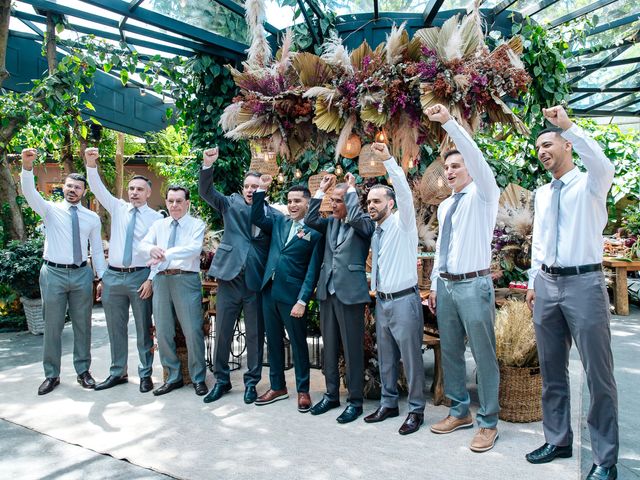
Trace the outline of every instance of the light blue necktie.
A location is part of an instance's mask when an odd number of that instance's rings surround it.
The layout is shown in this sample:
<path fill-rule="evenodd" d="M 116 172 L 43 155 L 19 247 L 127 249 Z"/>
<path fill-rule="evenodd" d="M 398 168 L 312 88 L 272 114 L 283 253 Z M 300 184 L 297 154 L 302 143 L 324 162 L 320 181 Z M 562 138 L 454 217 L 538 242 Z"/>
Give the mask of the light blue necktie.
<path fill-rule="evenodd" d="M 175 245 L 176 240 L 177 228 L 179 225 L 178 221 L 174 219 L 171 223 L 171 231 L 167 246 L 167 248 L 173 248 Z"/>
<path fill-rule="evenodd" d="M 292 240 L 297 232 L 302 228 L 302 224 L 298 221 L 293 221 L 287 240 L 287 244 Z"/>
<path fill-rule="evenodd" d="M 129 267 L 132 262 L 132 251 L 133 241 L 136 219 L 136 217 L 139 211 L 137 207 L 132 210 L 131 218 L 128 224 L 126 233 L 124 249 L 123 258 L 122 262 L 124 267 Z"/>
<path fill-rule="evenodd" d="M 559 211 L 560 207 L 560 196 L 561 190 L 564 184 L 560 179 L 554 179 L 551 184 L 553 191 L 551 201 L 551 220 L 549 242 L 549 246 L 552 252 L 548 265 L 553 266 L 556 262 L 557 259 L 558 245 Z"/>
<path fill-rule="evenodd" d="M 379 259 L 380 242 L 383 231 L 380 226 L 377 226 L 375 230 L 374 234 L 372 238 L 372 261 L 371 284 L 371 290 L 376 291 L 379 284 L 378 257 Z"/>
<path fill-rule="evenodd" d="M 80 235 L 78 213 L 76 205 L 70 207 L 71 216 L 72 224 L 72 238 L 73 260 L 74 265 L 80 266 L 82 262 L 82 255 Z"/>
<path fill-rule="evenodd" d="M 447 272 L 447 264 L 450 245 L 452 226 L 452 217 L 458 206 L 460 200 L 465 193 L 460 192 L 455 194 L 453 203 L 447 212 L 443 225 L 439 254 L 439 272 Z"/>

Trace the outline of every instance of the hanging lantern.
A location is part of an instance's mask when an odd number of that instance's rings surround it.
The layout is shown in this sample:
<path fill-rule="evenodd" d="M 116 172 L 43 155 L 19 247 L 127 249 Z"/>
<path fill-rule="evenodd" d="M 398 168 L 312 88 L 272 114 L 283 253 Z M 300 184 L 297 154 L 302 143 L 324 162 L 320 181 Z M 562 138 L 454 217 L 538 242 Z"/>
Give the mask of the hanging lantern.
<path fill-rule="evenodd" d="M 360 137 L 356 134 L 352 133 L 348 138 L 345 144 L 342 148 L 340 154 L 344 157 L 350 159 L 357 157 L 359 155 L 361 148 L 361 142 Z"/>
<path fill-rule="evenodd" d="M 343 175 L 343 170 L 340 164 L 338 164 L 335 169 L 335 175 L 339 177 Z"/>
<path fill-rule="evenodd" d="M 283 184 L 285 179 L 283 174 L 280 172 L 277 177 L 277 179 L 278 183 Z"/>
<path fill-rule="evenodd" d="M 301 173 L 300 169 L 296 169 L 295 173 L 294 175 L 296 179 L 300 179 L 302 176 L 302 171 Z"/>
<path fill-rule="evenodd" d="M 382 129 L 376 133 L 375 137 L 375 141 L 378 143 L 383 143 L 388 144 L 388 137 L 385 130 L 383 129 Z"/>
<path fill-rule="evenodd" d="M 250 170 L 273 176 L 277 175 L 279 171 L 279 167 L 277 163 L 277 155 L 271 146 L 270 139 L 266 138 L 252 140 L 250 143 L 251 159 Z"/>

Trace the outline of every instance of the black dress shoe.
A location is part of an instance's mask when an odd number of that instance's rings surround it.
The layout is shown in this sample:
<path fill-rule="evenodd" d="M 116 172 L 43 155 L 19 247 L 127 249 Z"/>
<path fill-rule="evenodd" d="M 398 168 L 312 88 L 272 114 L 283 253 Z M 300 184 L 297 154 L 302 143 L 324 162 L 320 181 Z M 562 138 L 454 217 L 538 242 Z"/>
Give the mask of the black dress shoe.
<path fill-rule="evenodd" d="M 545 442 L 542 446 L 526 455 L 526 460 L 531 463 L 536 464 L 547 463 L 552 461 L 557 457 L 564 458 L 568 458 L 572 456 L 572 445 L 564 446 L 556 446 Z"/>
<path fill-rule="evenodd" d="M 257 394 L 256 387 L 254 386 L 249 386 L 245 388 L 244 399 L 244 403 L 246 404 L 250 404 L 254 403 L 257 398 Z"/>
<path fill-rule="evenodd" d="M 205 396 L 208 392 L 208 387 L 207 387 L 205 382 L 198 382 L 193 384 L 195 391 L 196 395 L 201 396 Z"/>
<path fill-rule="evenodd" d="M 111 388 L 117 385 L 123 384 L 128 382 L 128 375 L 118 376 L 114 376 L 110 375 L 107 379 L 100 383 L 94 386 L 97 391 Z"/>
<path fill-rule="evenodd" d="M 586 478 L 586 480 L 613 480 L 617 479 L 617 469 L 616 465 L 608 467 L 601 466 L 594 464 Z"/>
<path fill-rule="evenodd" d="M 77 381 L 83 388 L 88 389 L 95 389 L 96 383 L 95 385 L 95 381 L 89 372 L 90 371 L 85 371 L 77 376 Z"/>
<path fill-rule="evenodd" d="M 360 406 L 356 406 L 349 404 L 340 416 L 336 419 L 338 423 L 344 424 L 352 422 L 358 418 L 363 412 L 363 408 Z"/>
<path fill-rule="evenodd" d="M 158 396 L 166 394 L 174 390 L 181 388 L 184 384 L 182 379 L 178 381 L 171 383 L 165 383 L 160 387 L 157 389 L 153 391 L 153 395 Z"/>
<path fill-rule="evenodd" d="M 150 376 L 148 377 L 142 377 L 140 380 L 140 385 L 139 389 L 141 393 L 145 393 L 151 391 L 153 388 L 153 382 Z"/>
<path fill-rule="evenodd" d="M 364 418 L 365 423 L 375 423 L 383 421 L 387 419 L 399 416 L 399 411 L 398 407 L 386 407 L 380 406 L 376 411 L 369 415 Z"/>
<path fill-rule="evenodd" d="M 232 386 L 228 383 L 223 383 L 217 382 L 209 393 L 203 399 L 204 403 L 210 403 L 219 400 L 223 395 L 231 390 Z"/>
<path fill-rule="evenodd" d="M 420 427 L 424 422 L 424 414 L 415 412 L 410 412 L 404 422 L 398 431 L 400 435 L 406 435 L 414 433 L 418 431 Z"/>
<path fill-rule="evenodd" d="M 313 415 L 319 415 L 323 414 L 332 409 L 336 408 L 340 406 L 340 402 L 338 400 L 334 401 L 330 400 L 323 396 L 322 400 L 317 403 L 313 405 L 309 411 Z"/>
<path fill-rule="evenodd" d="M 54 390 L 54 388 L 60 384 L 59 377 L 54 377 L 50 378 L 46 378 L 43 383 L 39 386 L 38 391 L 38 395 L 44 395 L 49 393 Z"/>

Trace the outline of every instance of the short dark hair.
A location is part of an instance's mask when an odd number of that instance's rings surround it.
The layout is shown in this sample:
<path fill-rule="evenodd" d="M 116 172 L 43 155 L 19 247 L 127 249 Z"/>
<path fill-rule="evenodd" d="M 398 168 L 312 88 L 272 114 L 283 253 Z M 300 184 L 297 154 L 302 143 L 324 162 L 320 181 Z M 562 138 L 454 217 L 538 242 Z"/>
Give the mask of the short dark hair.
<path fill-rule="evenodd" d="M 444 161 L 448 160 L 446 159 L 453 155 L 462 155 L 460 151 L 456 149 L 449 149 L 442 154 L 443 161 Z"/>
<path fill-rule="evenodd" d="M 349 184 L 344 182 L 342 182 L 335 185 L 334 190 L 345 190 L 345 191 L 349 188 Z"/>
<path fill-rule="evenodd" d="M 560 135 L 563 131 L 564 130 L 558 127 L 553 126 L 542 129 L 536 136 L 536 140 L 542 135 L 548 133 L 555 133 L 556 135 Z"/>
<path fill-rule="evenodd" d="M 386 197 L 391 200 L 396 201 L 396 197 L 395 192 L 392 188 L 386 185 L 380 184 L 376 184 L 371 187 L 369 191 L 371 191 L 375 189 L 380 189 L 384 190 L 385 194 Z"/>
<path fill-rule="evenodd" d="M 142 175 L 134 175 L 130 180 L 130 182 L 134 180 L 142 180 L 146 182 L 150 189 L 152 186 L 152 182 L 146 177 Z"/>
<path fill-rule="evenodd" d="M 289 189 L 287 193 L 296 192 L 302 192 L 303 196 L 303 197 L 308 199 L 311 198 L 311 194 L 308 188 L 303 185 L 294 185 Z"/>
<path fill-rule="evenodd" d="M 182 186 L 178 185 L 169 185 L 167 189 L 165 196 L 165 199 L 169 198 L 168 197 L 168 193 L 171 191 L 183 191 L 185 195 L 185 199 L 188 200 L 190 199 L 190 194 L 188 189 Z"/>
<path fill-rule="evenodd" d="M 247 172 L 246 172 L 243 178 L 243 183 L 247 178 L 247 177 L 251 176 L 259 178 L 262 176 L 262 173 L 255 171 L 249 171 Z"/>
<path fill-rule="evenodd" d="M 65 180 L 70 179 L 83 182 L 85 190 L 87 187 L 87 182 L 86 177 L 79 173 L 71 173 L 66 176 Z"/>

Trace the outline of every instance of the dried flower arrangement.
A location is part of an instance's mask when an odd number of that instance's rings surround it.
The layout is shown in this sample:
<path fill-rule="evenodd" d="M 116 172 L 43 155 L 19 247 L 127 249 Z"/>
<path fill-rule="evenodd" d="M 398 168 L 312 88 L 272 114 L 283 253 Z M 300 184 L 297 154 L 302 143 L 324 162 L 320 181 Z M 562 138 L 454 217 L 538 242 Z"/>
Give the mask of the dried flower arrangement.
<path fill-rule="evenodd" d="M 365 42 L 350 53 L 336 37 L 324 42 L 322 56 L 291 52 L 291 32 L 286 33 L 279 55 L 272 59 L 262 24 L 265 9 L 262 0 L 247 0 L 247 14 L 252 40 L 243 72 L 230 68 L 240 92 L 221 118 L 221 124 L 228 137 L 235 139 L 270 138 L 275 151 L 292 162 L 306 149 L 321 146 L 328 140 L 336 141 L 336 155 L 340 154 L 354 132 L 365 139 L 372 139 L 384 128 L 393 155 L 402 159 L 405 165 L 418 158 L 420 145 L 426 143 L 437 145 L 445 141 L 442 129 L 428 120 L 423 110 L 436 103 L 448 105 L 453 115 L 471 132 L 476 131 L 483 122 L 508 124 L 524 134 L 527 128 L 511 111 L 501 98 L 506 95 L 516 98 L 526 91 L 530 79 L 519 59 L 523 47 L 518 36 L 490 52 L 485 44 L 477 8 L 461 20 L 454 15 L 439 28 L 421 29 L 410 40 L 404 24 L 392 27 L 386 41 L 374 50 Z"/>
<path fill-rule="evenodd" d="M 507 300 L 497 312 L 495 325 L 496 347 L 496 354 L 500 365 L 511 367 L 535 367 L 539 365 L 538 360 L 535 335 L 531 312 L 525 302 L 516 300 Z"/>

